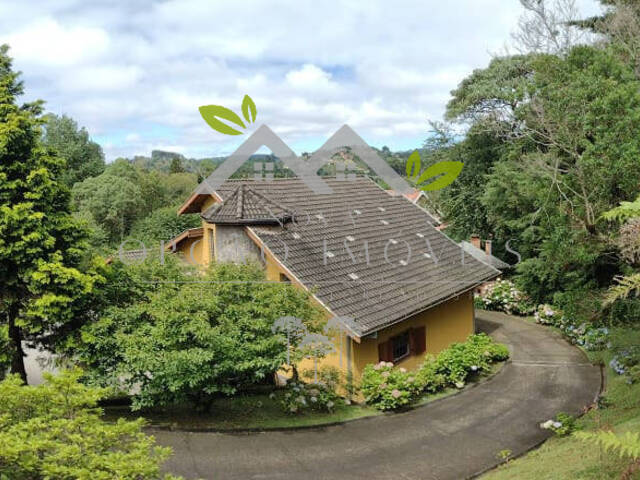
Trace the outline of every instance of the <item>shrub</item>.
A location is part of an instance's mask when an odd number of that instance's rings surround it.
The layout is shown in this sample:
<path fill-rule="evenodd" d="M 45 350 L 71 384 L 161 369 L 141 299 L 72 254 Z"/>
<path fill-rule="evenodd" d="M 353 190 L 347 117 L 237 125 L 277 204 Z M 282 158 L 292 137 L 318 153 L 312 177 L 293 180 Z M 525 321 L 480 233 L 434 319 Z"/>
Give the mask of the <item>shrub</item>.
<path fill-rule="evenodd" d="M 411 403 L 417 399 L 422 390 L 421 386 L 418 381 L 416 373 L 409 373 L 403 368 L 393 368 L 392 362 L 381 362 L 374 365 L 367 365 L 363 372 L 361 382 L 361 389 L 367 403 L 381 410 L 394 410 Z"/>
<path fill-rule="evenodd" d="M 547 325 L 557 326 L 562 318 L 562 312 L 555 308 L 550 305 L 544 304 L 540 304 L 537 308 L 534 314 L 535 321 L 540 324 Z"/>
<path fill-rule="evenodd" d="M 287 384 L 281 403 L 283 410 L 288 413 L 301 413 L 305 411 L 317 411 L 330 412 L 342 401 L 332 388 L 325 383 L 320 381 L 316 383 L 292 382 Z"/>
<path fill-rule="evenodd" d="M 534 306 L 528 297 L 518 290 L 514 284 L 508 280 L 498 280 L 487 288 L 483 295 L 481 295 L 481 307 L 487 310 L 502 311 L 509 314 L 522 315 L 528 315 L 533 312 Z"/>
<path fill-rule="evenodd" d="M 444 376 L 447 382 L 460 388 L 463 386 L 469 375 L 481 372 L 487 370 L 491 362 L 504 360 L 509 357 L 509 352 L 507 347 L 503 345 L 495 343 L 492 339 L 485 334 L 477 334 L 469 337 L 465 343 L 455 343 L 439 354 L 436 360 L 436 372 Z"/>
<path fill-rule="evenodd" d="M 562 412 L 557 414 L 555 420 L 548 420 L 540 425 L 541 428 L 553 431 L 556 435 L 563 436 L 567 435 L 571 433 L 575 430 L 575 418 L 568 414 Z"/>
<path fill-rule="evenodd" d="M 402 368 L 393 368 L 393 364 L 389 362 L 381 362 L 375 365 L 367 365 L 363 373 L 361 384 L 361 388 L 367 403 L 381 410 L 393 410 L 409 404 L 416 400 L 424 393 L 436 393 L 449 384 L 462 388 L 469 376 L 488 370 L 490 363 L 505 360 L 510 355 L 506 346 L 494 342 L 491 338 L 484 334 L 472 335 L 463 343 L 456 343 L 444 350 L 436 357 L 429 354 L 416 373 L 408 372 Z"/>
<path fill-rule="evenodd" d="M 627 376 L 627 383 L 631 384 L 640 381 L 640 347 L 636 346 L 630 346 L 616 353 L 609 363 L 610 367 L 619 375 Z"/>
<path fill-rule="evenodd" d="M 121 419 L 115 423 L 107 423 L 100 418 L 101 410 L 96 407 L 98 401 L 105 393 L 104 389 L 91 388 L 78 383 L 80 371 L 65 371 L 57 377 L 45 373 L 45 384 L 36 387 L 24 386 L 18 375 L 9 375 L 0 385 L 0 478 L 16 480 L 27 479 L 108 479 L 112 478 L 146 480 L 177 479 L 160 473 L 160 466 L 170 453 L 170 449 L 156 446 L 153 438 L 146 435 L 141 431 L 145 420 L 127 421 Z"/>
<path fill-rule="evenodd" d="M 318 377 L 319 383 L 326 385 L 330 389 L 334 391 L 341 386 L 341 378 L 342 376 L 340 370 L 336 367 L 324 365 L 318 369 Z M 306 369 L 302 371 L 302 377 L 310 382 L 315 378 L 314 369 Z"/>
<path fill-rule="evenodd" d="M 418 383 L 424 392 L 431 393 L 436 393 L 446 386 L 447 380 L 446 376 L 438 372 L 438 364 L 435 356 L 431 355 L 428 355 L 416 374 Z"/>

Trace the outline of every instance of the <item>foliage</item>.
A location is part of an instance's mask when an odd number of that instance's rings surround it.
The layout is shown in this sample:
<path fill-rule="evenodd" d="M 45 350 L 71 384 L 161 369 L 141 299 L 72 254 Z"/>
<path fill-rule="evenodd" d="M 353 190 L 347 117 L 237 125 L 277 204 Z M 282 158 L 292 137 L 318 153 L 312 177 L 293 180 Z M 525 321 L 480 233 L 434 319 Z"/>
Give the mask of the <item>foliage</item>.
<path fill-rule="evenodd" d="M 14 480 L 47 479 L 109 479 L 116 478 L 133 480 L 172 479 L 177 477 L 161 474 L 160 466 L 170 453 L 170 449 L 155 446 L 153 438 L 142 433 L 143 420 L 131 421 L 120 420 L 115 423 L 106 423 L 100 417 L 101 412 L 96 403 L 104 394 L 103 390 L 84 386 L 78 382 L 81 371 L 65 371 L 57 377 L 45 373 L 45 383 L 37 387 L 23 386 L 18 376 L 11 376 L 0 383 L 0 446 L 0 477 Z"/>
<path fill-rule="evenodd" d="M 101 147 L 90 139 L 89 135 L 85 128 L 78 128 L 77 122 L 65 115 L 60 117 L 49 113 L 44 118 L 46 122 L 42 142 L 44 147 L 50 149 L 58 156 L 64 159 L 67 165 L 59 180 L 70 188 L 76 183 L 101 174 L 105 168 L 104 154 Z"/>
<path fill-rule="evenodd" d="M 411 404 L 425 393 L 436 393 L 449 384 L 461 388 L 471 375 L 478 374 L 488 370 L 491 363 L 505 360 L 510 356 L 506 346 L 496 343 L 485 334 L 470 335 L 466 342 L 453 344 L 435 357 L 428 355 L 417 372 L 408 372 L 403 368 L 394 368 L 392 362 L 383 362 L 365 367 L 361 380 L 361 389 L 367 403 L 381 410 L 394 410 Z"/>
<path fill-rule="evenodd" d="M 250 385 L 271 381 L 286 358 L 286 345 L 281 336 L 272 332 L 272 325 L 279 317 L 292 314 L 310 324 L 316 320 L 317 310 L 309 303 L 307 294 L 290 286 L 265 282 L 263 269 L 254 265 L 215 264 L 198 283 L 188 281 L 189 275 L 176 269 L 167 281 L 160 280 L 139 291 L 134 286 L 128 296 L 133 300 L 107 309 L 100 319 L 81 331 L 85 347 L 76 351 L 77 359 L 89 367 L 92 380 L 105 385 L 118 385 L 128 391 L 138 391 L 133 397 L 133 407 L 137 409 L 191 400 L 200 408 L 206 409 L 216 394 L 231 395 Z M 154 267 L 142 267 L 157 273 L 163 267 L 156 263 Z M 124 281 L 137 285 L 136 281 L 130 281 L 125 272 Z"/>
<path fill-rule="evenodd" d="M 567 435 L 573 432 L 576 426 L 575 418 L 568 414 L 561 412 L 557 414 L 555 419 L 546 421 L 541 424 L 541 428 L 553 431 L 556 435 L 563 436 Z"/>
<path fill-rule="evenodd" d="M 340 405 L 342 401 L 330 384 L 320 381 L 317 383 L 308 383 L 292 381 L 288 383 L 281 401 L 281 405 L 284 411 L 290 413 L 299 414 L 308 411 L 319 411 L 330 412 Z"/>
<path fill-rule="evenodd" d="M 75 209 L 90 213 L 95 222 L 102 227 L 107 234 L 111 242 L 122 240 L 140 214 L 143 207 L 144 202 L 140 188 L 129 179 L 112 175 L 107 172 L 97 177 L 89 178 L 75 185 L 73 189 L 73 204 Z"/>
<path fill-rule="evenodd" d="M 548 305 L 539 305 L 534 315 L 535 321 L 540 324 L 554 326 L 560 330 L 567 340 L 584 348 L 590 351 L 601 350 L 610 345 L 609 330 L 607 327 L 597 327 L 585 322 L 577 323 L 571 315 L 565 314 L 558 308 Z"/>
<path fill-rule="evenodd" d="M 623 459 L 629 459 L 631 462 L 626 469 L 621 478 L 626 479 L 631 478 L 631 474 L 640 469 L 640 433 L 636 432 L 626 432 L 622 434 L 617 434 L 611 431 L 600 430 L 595 432 L 578 432 L 574 435 L 581 440 L 595 444 L 601 447 L 606 451 L 613 452 Z"/>
<path fill-rule="evenodd" d="M 640 217 L 640 196 L 632 202 L 624 201 L 620 202 L 620 205 L 602 214 L 602 217 L 607 220 L 622 222 L 629 220 L 633 218 Z"/>
<path fill-rule="evenodd" d="M 42 117 L 40 101 L 19 106 L 16 99 L 24 91 L 18 74 L 11 70 L 11 59 L 7 56 L 8 47 L 2 46 L 0 50 L 0 327 L 8 329 L 13 355 L 12 370 L 26 380 L 21 342 L 26 341 L 41 346 L 52 346 L 63 341 L 68 332 L 85 322 L 91 315 L 91 296 L 96 286 L 101 280 L 98 267 L 86 261 L 87 230 L 70 213 L 68 188 L 60 181 L 66 165 L 64 160 L 51 154 L 40 145 Z"/>
<path fill-rule="evenodd" d="M 443 376 L 449 384 L 461 388 L 470 375 L 479 373 L 487 370 L 491 362 L 506 360 L 509 356 L 509 352 L 506 346 L 494 343 L 492 339 L 485 334 L 470 335 L 466 342 L 462 343 L 454 343 L 438 354 L 435 363 L 435 371 Z"/>
<path fill-rule="evenodd" d="M 502 311 L 509 314 L 522 315 L 527 315 L 531 314 L 533 310 L 533 306 L 527 296 L 520 292 L 512 282 L 508 280 L 499 280 L 489 285 L 481 297 L 483 309 L 490 310 Z"/>
<path fill-rule="evenodd" d="M 422 390 L 418 383 L 416 373 L 412 372 L 408 372 L 403 368 L 393 368 L 392 362 L 381 362 L 374 365 L 367 365 L 363 371 L 361 381 L 360 387 L 367 403 L 381 410 L 395 410 L 401 407 L 409 405 L 418 399 Z"/>
<path fill-rule="evenodd" d="M 165 207 L 157 209 L 147 216 L 134 223 L 129 236 L 134 239 L 142 242 L 149 248 L 156 248 L 161 240 L 167 241 L 188 229 L 200 227 L 201 221 L 198 215 L 177 215 L 177 208 L 173 207 Z"/>

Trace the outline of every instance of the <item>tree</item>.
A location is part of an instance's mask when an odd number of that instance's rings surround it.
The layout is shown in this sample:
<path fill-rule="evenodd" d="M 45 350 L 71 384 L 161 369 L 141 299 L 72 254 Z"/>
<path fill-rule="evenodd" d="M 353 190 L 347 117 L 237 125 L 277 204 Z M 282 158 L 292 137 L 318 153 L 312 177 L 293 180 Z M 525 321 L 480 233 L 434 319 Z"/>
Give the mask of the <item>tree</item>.
<path fill-rule="evenodd" d="M 11 344 L 12 357 L 11 370 L 26 380 L 24 363 L 23 340 L 38 346 L 51 346 L 63 340 L 68 331 L 84 319 L 88 300 L 100 278 L 96 272 L 84 266 L 87 231 L 71 216 L 68 190 L 61 180 L 65 165 L 64 160 L 49 153 L 40 145 L 42 102 L 38 101 L 18 106 L 15 99 L 24 92 L 18 73 L 12 71 L 7 45 L 0 47 L 0 325 L 7 328 Z"/>
<path fill-rule="evenodd" d="M 94 220 L 106 231 L 109 241 L 114 243 L 123 240 L 130 230 L 134 222 L 141 217 L 144 206 L 144 201 L 139 187 L 130 180 L 124 177 L 114 175 L 108 171 L 97 177 L 89 178 L 75 185 L 73 189 L 73 205 L 78 211 L 90 213 Z"/>
<path fill-rule="evenodd" d="M 148 216 L 141 219 L 134 224 L 129 235 L 134 239 L 142 242 L 148 246 L 152 244 L 157 246 L 161 240 L 166 241 L 176 236 L 184 231 L 184 230 L 201 226 L 201 220 L 199 215 L 177 215 L 177 207 L 163 207 L 154 211 Z"/>
<path fill-rule="evenodd" d="M 271 329 L 277 319 L 288 314 L 303 319 L 310 328 L 318 316 L 318 311 L 310 304 L 308 294 L 290 286 L 266 282 L 261 267 L 248 265 L 217 264 L 198 282 L 186 282 L 190 277 L 178 271 L 171 281 L 162 281 L 135 302 L 108 309 L 96 323 L 87 326 L 81 334 L 86 344 L 83 351 L 77 352 L 77 359 L 90 367 L 92 379 L 106 385 L 124 381 L 120 388 L 139 391 L 133 397 L 134 409 L 191 401 L 200 409 L 208 409 L 215 394 L 231 395 L 247 386 L 272 380 L 275 373 L 286 361 L 286 345 L 281 335 L 274 334 Z"/>
<path fill-rule="evenodd" d="M 183 166 L 182 163 L 181 158 L 177 157 L 174 157 L 171 161 L 169 172 L 172 173 L 181 173 L 185 171 Z"/>
<path fill-rule="evenodd" d="M 84 127 L 79 129 L 77 123 L 65 114 L 61 117 L 50 114 L 44 117 L 46 121 L 42 141 L 43 145 L 51 150 L 66 161 L 66 168 L 61 177 L 61 181 L 70 187 L 87 178 L 99 175 L 104 171 L 105 167 L 104 155 L 101 147 L 90 139 L 89 135 Z"/>
<path fill-rule="evenodd" d="M 102 389 L 86 387 L 78 382 L 81 371 L 66 371 L 56 377 L 45 373 L 45 384 L 36 387 L 24 386 L 17 375 L 11 376 L 0 383 L 0 446 L 0 477 L 15 480 L 23 480 L 53 478 L 60 479 L 110 479 L 115 478 L 133 480 L 178 480 L 178 476 L 164 475 L 160 472 L 160 466 L 170 454 L 170 449 L 156 446 L 153 438 L 143 434 L 144 420 L 128 421 L 120 420 L 114 423 L 105 422 L 100 418 L 101 412 L 96 403 L 106 393 Z"/>

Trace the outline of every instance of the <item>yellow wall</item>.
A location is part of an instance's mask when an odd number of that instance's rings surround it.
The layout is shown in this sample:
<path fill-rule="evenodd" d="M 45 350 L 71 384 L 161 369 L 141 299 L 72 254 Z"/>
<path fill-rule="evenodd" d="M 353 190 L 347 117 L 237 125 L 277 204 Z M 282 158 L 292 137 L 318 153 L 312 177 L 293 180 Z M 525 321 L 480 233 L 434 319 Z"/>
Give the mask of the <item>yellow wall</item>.
<path fill-rule="evenodd" d="M 474 316 L 473 299 L 471 293 L 465 293 L 459 297 L 416 315 L 398 324 L 378 332 L 377 338 L 363 338 L 360 344 L 354 343 L 354 360 L 353 365 L 354 375 L 359 376 L 366 365 L 379 362 L 378 345 L 403 332 L 410 328 L 425 326 L 426 338 L 426 351 L 422 354 L 417 356 L 411 355 L 399 361 L 397 365 L 401 366 L 409 370 L 418 367 L 422 362 L 426 354 L 436 354 L 448 347 L 451 343 L 463 341 L 474 332 Z"/>
<path fill-rule="evenodd" d="M 181 242 L 176 251 L 187 263 L 194 265 L 202 265 L 206 263 L 205 252 L 204 247 L 203 249 L 204 237 L 198 238 L 188 238 Z M 193 253 L 191 254 L 192 249 L 193 247 Z"/>

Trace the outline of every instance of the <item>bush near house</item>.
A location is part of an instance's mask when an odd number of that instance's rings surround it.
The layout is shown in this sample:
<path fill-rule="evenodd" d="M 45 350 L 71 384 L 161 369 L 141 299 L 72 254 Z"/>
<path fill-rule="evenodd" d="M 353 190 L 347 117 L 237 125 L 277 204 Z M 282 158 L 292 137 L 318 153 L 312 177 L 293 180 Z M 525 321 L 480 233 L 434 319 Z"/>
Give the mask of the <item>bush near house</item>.
<path fill-rule="evenodd" d="M 85 479 L 108 480 L 116 478 L 126 480 L 178 480 L 178 477 L 160 474 L 160 466 L 170 453 L 170 449 L 156 446 L 153 438 L 142 433 L 143 420 L 131 421 L 120 420 L 115 423 L 107 423 L 100 418 L 101 410 L 96 408 L 98 400 L 106 393 L 103 389 L 86 387 L 78 382 L 81 371 L 65 371 L 57 377 L 45 373 L 45 384 L 36 387 L 24 386 L 18 375 L 11 375 L 0 384 L 0 478 L 14 480 L 59 479 Z"/>
<path fill-rule="evenodd" d="M 530 315 L 534 310 L 534 306 L 531 301 L 527 296 L 517 289 L 514 283 L 508 280 L 498 280 L 487 287 L 484 293 L 476 297 L 474 302 L 477 307 L 487 310 L 500 311 L 510 314 L 517 315 Z"/>
<path fill-rule="evenodd" d="M 438 392 L 448 386 L 462 388 L 470 376 L 488 371 L 491 363 L 505 360 L 510 356 L 506 346 L 496 343 L 485 334 L 472 335 L 463 343 L 455 343 L 435 356 L 428 356 L 417 372 L 408 372 L 403 368 L 395 368 L 391 362 L 383 362 L 365 367 L 361 381 L 361 389 L 367 403 L 380 410 L 394 410 L 413 403 L 426 393 L 430 394 Z"/>
<path fill-rule="evenodd" d="M 99 385 L 115 385 L 126 391 L 136 391 L 132 398 L 132 408 L 136 410 L 191 401 L 199 410 L 207 410 L 215 396 L 230 395 L 257 384 L 273 382 L 274 374 L 286 361 L 286 339 L 272 330 L 275 321 L 282 316 L 291 315 L 306 321 L 309 331 L 320 327 L 313 323 L 319 312 L 310 302 L 307 293 L 286 285 L 264 282 L 264 271 L 257 265 L 216 264 L 195 283 L 193 277 L 178 270 L 168 278 L 163 277 L 149 289 L 142 289 L 134 296 L 135 300 L 108 308 L 98 320 L 82 330 L 82 347 L 74 352 L 77 359 L 89 368 L 87 379 Z M 155 275 L 163 275 L 163 269 L 141 265 L 141 269 Z M 136 289 L 147 282 L 130 282 Z M 124 269 L 123 285 L 129 271 Z"/>

